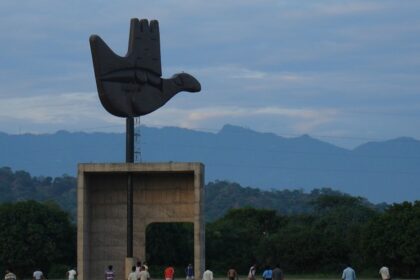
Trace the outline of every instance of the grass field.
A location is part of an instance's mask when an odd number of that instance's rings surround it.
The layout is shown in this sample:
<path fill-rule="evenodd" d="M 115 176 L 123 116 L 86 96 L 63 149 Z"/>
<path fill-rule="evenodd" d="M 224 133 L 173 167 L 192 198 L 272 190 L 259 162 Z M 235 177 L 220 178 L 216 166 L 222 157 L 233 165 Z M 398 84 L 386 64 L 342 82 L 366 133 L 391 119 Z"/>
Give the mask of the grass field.
<path fill-rule="evenodd" d="M 337 280 L 341 280 L 341 275 L 337 275 L 337 277 L 334 277 L 333 275 L 326 277 L 306 275 L 293 275 L 287 276 L 286 274 L 285 279 L 286 280 Z M 357 280 L 380 280 L 380 278 L 366 278 L 360 277 L 362 278 L 357 278 Z M 416 279 L 396 278 L 392 278 L 392 280 L 420 280 L 420 279 Z M 227 280 L 227 278 L 223 277 L 215 277 L 214 280 Z M 247 276 L 241 276 L 240 275 L 239 280 L 247 280 Z M 155 278 L 151 278 L 151 280 L 164 280 L 163 278 L 159 278 L 153 277 Z M 50 278 L 47 280 L 68 280 L 66 279 L 50 279 Z M 175 280 L 185 280 L 185 278 L 175 278 Z M 197 278 L 194 280 L 201 280 L 201 278 Z M 257 280 L 262 280 L 262 278 L 257 278 Z M 24 280 L 33 280 L 31 279 L 21 279 Z"/>
<path fill-rule="evenodd" d="M 305 275 L 289 275 L 285 274 L 285 280 L 341 280 L 341 274 L 336 276 L 332 275 L 309 275 L 311 274 Z M 379 274 L 377 278 L 371 277 L 358 277 L 357 280 L 381 280 L 379 276 Z M 417 279 L 411 278 L 412 279 L 406 278 L 392 278 L 392 280 L 420 280 L 418 277 Z M 229 280 L 225 277 L 221 277 L 217 274 L 214 278 L 214 280 Z M 243 275 L 244 276 L 239 276 L 239 280 L 247 280 L 247 276 Z M 162 278 L 156 277 L 152 277 L 151 280 L 165 280 Z M 185 280 L 185 278 L 180 278 L 176 277 L 175 280 Z M 66 279 L 47 279 L 50 280 L 68 280 Z M 258 277 L 257 276 L 256 280 L 263 280 L 262 278 Z M 201 280 L 201 278 L 196 278 L 193 280 Z"/>

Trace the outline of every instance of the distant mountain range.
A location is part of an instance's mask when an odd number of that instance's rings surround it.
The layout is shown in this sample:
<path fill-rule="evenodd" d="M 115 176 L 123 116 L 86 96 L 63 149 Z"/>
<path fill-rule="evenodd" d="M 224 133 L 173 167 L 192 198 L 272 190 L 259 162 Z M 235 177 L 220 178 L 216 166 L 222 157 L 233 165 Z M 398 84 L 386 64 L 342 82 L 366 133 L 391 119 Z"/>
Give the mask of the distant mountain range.
<path fill-rule="evenodd" d="M 141 127 L 141 157 L 143 161 L 152 162 L 183 161 L 203 162 L 206 166 L 206 181 L 227 180 L 246 186 L 258 187 L 262 189 L 302 189 L 308 191 L 313 189 L 326 187 L 367 198 L 373 202 L 399 202 L 405 200 L 420 200 L 420 141 L 407 137 L 381 142 L 369 142 L 351 150 L 341 148 L 305 135 L 294 138 L 286 138 L 270 133 L 261 133 L 231 125 L 225 125 L 217 134 L 171 127 L 163 128 Z M 0 132 L 0 166 L 8 166 L 16 170 L 26 170 L 33 175 L 58 176 L 65 174 L 75 176 L 77 171 L 77 163 L 96 162 L 123 162 L 125 154 L 125 135 L 117 133 L 70 133 L 63 130 L 53 134 L 31 135 L 33 134 L 11 135 Z"/>

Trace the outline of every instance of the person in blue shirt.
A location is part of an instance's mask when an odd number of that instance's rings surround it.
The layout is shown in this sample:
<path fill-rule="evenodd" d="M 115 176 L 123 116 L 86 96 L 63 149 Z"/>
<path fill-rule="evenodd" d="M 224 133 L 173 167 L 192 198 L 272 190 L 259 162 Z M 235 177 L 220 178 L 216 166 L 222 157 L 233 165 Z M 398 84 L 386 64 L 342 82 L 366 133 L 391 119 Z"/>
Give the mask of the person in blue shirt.
<path fill-rule="evenodd" d="M 190 264 L 185 268 L 186 280 L 190 280 L 194 279 L 194 270 L 192 264 Z"/>
<path fill-rule="evenodd" d="M 264 271 L 262 275 L 263 279 L 266 280 L 272 280 L 272 270 L 270 266 L 267 266 Z"/>
<path fill-rule="evenodd" d="M 342 280 L 355 280 L 357 279 L 356 276 L 354 269 L 349 266 L 351 265 L 348 265 L 343 271 L 342 276 Z"/>

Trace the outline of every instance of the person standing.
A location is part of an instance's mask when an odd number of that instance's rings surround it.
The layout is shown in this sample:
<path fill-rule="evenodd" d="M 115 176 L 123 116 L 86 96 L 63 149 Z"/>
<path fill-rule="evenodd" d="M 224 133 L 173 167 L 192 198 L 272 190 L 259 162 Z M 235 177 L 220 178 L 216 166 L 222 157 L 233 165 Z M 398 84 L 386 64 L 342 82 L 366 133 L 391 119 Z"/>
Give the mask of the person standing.
<path fill-rule="evenodd" d="M 111 265 L 110 264 L 105 272 L 105 280 L 114 280 L 115 278 L 115 274 L 113 270 L 113 266 Z"/>
<path fill-rule="evenodd" d="M 230 268 L 227 273 L 228 280 L 238 280 L 238 276 L 237 272 L 234 268 Z"/>
<path fill-rule="evenodd" d="M 185 268 L 186 280 L 193 280 L 194 278 L 194 270 L 192 264 L 187 264 L 189 265 Z"/>
<path fill-rule="evenodd" d="M 175 272 L 173 267 L 171 266 L 173 265 L 169 265 L 164 271 L 164 276 L 165 280 L 173 280 L 174 278 L 174 274 Z"/>
<path fill-rule="evenodd" d="M 277 263 L 275 267 L 272 271 L 272 280 L 283 280 L 284 278 L 284 274 L 282 270 L 280 269 L 280 265 L 278 264 Z"/>
<path fill-rule="evenodd" d="M 141 261 L 137 261 L 136 266 L 136 272 L 138 279 L 140 274 L 142 263 Z"/>
<path fill-rule="evenodd" d="M 38 269 L 39 270 L 36 270 L 33 274 L 33 280 L 38 280 L 45 279 L 45 278 L 42 271 Z"/>
<path fill-rule="evenodd" d="M 137 279 L 142 280 L 148 280 L 150 279 L 150 275 L 146 268 L 147 267 L 143 264 L 141 268 L 141 270 L 139 276 L 141 276 Z"/>
<path fill-rule="evenodd" d="M 148 270 L 148 266 L 146 262 L 145 263 L 144 261 L 142 266 L 144 266 L 146 271 L 150 271 Z"/>
<path fill-rule="evenodd" d="M 264 271 L 262 275 L 263 280 L 272 280 L 272 270 L 270 266 L 267 266 Z"/>
<path fill-rule="evenodd" d="M 356 274 L 353 268 L 349 267 L 351 266 L 349 264 L 343 271 L 342 276 L 342 280 L 356 280 Z"/>
<path fill-rule="evenodd" d="M 384 266 L 380 268 L 379 273 L 381 276 L 382 280 L 390 280 L 391 278 L 390 273 L 388 267 Z"/>
<path fill-rule="evenodd" d="M 203 273 L 203 277 L 202 280 L 213 280 L 213 272 L 208 269 Z"/>
<path fill-rule="evenodd" d="M 255 279 L 256 269 L 256 265 L 254 264 L 250 267 L 248 275 L 248 280 L 255 280 L 256 278 Z"/>
<path fill-rule="evenodd" d="M 16 275 L 13 273 L 12 273 L 10 269 L 8 269 L 4 272 L 6 272 L 6 274 L 4 278 L 4 280 L 16 280 Z"/>
<path fill-rule="evenodd" d="M 131 272 L 130 272 L 128 276 L 128 280 L 137 280 L 139 279 L 138 274 L 136 271 L 136 266 L 132 266 Z"/>
<path fill-rule="evenodd" d="M 69 280 L 74 280 L 76 275 L 77 275 L 77 273 L 75 269 L 71 269 L 67 272 L 67 276 Z"/>

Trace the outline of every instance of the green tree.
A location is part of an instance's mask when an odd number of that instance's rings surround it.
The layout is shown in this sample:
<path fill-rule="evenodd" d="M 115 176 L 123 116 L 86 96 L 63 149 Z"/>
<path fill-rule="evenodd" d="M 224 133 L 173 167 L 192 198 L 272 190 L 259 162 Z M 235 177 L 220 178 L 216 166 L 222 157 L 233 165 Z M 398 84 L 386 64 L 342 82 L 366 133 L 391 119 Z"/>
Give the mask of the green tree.
<path fill-rule="evenodd" d="M 19 277 L 29 276 L 34 269 L 49 270 L 52 264 L 60 264 L 75 265 L 76 241 L 76 233 L 75 228 L 70 222 L 68 214 L 63 211 L 55 204 L 50 202 L 46 203 L 41 203 L 33 201 L 26 201 L 13 204 L 8 203 L 0 205 L 0 263 L 12 267 Z"/>
<path fill-rule="evenodd" d="M 266 261 L 260 259 L 259 248 L 262 241 L 276 231 L 279 226 L 283 223 L 283 217 L 277 216 L 274 210 L 247 208 L 240 209 L 232 209 L 222 218 L 206 226 L 206 261 L 208 265 L 219 272 L 223 272 L 230 266 L 234 266 L 238 269 L 239 273 L 246 273 L 252 262 L 261 262 Z"/>
<path fill-rule="evenodd" d="M 277 229 L 277 231 L 271 235 L 266 237 L 260 244 L 259 251 L 265 261 L 265 263 L 270 265 L 280 264 L 282 268 L 290 272 L 296 272 L 300 273 L 311 272 L 319 270 L 319 266 L 322 256 L 321 247 L 316 245 L 322 240 L 322 235 L 314 229 L 313 225 L 315 218 L 314 216 L 301 216 L 287 217 L 287 223 Z"/>
<path fill-rule="evenodd" d="M 350 263 L 355 267 L 359 269 L 364 268 L 366 260 L 363 257 L 361 241 L 362 229 L 365 224 L 378 214 L 374 207 L 364 199 L 359 197 L 353 197 L 346 195 L 324 195 L 317 198 L 314 202 L 316 219 L 313 225 L 314 230 L 320 237 L 318 241 L 315 245 L 319 247 L 320 257 L 318 265 L 328 271 L 340 270 L 346 264 Z"/>
<path fill-rule="evenodd" d="M 399 204 L 394 204 L 382 214 L 371 220 L 365 227 L 363 242 L 365 250 L 365 254 L 369 257 L 372 265 L 379 267 L 385 264 L 391 267 L 394 274 L 409 277 L 420 276 L 420 201 L 415 201 L 414 203 L 406 202 Z"/>

